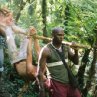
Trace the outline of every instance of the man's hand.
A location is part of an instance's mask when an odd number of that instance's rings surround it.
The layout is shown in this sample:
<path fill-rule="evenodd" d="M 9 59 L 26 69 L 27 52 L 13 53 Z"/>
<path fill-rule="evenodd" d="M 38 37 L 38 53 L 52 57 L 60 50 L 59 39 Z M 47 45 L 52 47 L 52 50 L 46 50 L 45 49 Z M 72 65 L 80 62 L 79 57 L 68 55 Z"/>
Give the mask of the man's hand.
<path fill-rule="evenodd" d="M 37 34 L 37 33 L 36 29 L 32 26 L 29 28 L 30 36 L 33 36 Z"/>
<path fill-rule="evenodd" d="M 72 42 L 71 46 L 72 44 L 72 49 L 76 50 L 77 52 L 78 50 L 77 43 L 76 42 Z"/>

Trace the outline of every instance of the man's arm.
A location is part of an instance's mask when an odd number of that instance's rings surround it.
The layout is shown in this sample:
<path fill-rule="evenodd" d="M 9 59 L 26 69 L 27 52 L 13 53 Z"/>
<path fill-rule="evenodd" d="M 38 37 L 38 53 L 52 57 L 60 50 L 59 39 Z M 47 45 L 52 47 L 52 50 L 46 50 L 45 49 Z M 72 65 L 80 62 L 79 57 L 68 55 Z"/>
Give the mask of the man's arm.
<path fill-rule="evenodd" d="M 74 52 L 71 51 L 69 47 L 68 54 L 68 56 L 71 61 L 75 64 L 77 65 L 79 62 L 78 49 L 74 49 Z"/>
<path fill-rule="evenodd" d="M 15 33 L 26 34 L 27 30 L 20 27 L 16 25 L 12 25 L 12 28 Z"/>
<path fill-rule="evenodd" d="M 40 48 L 41 50 L 38 39 L 34 39 L 34 45 L 37 56 L 37 58 L 39 58 Z"/>
<path fill-rule="evenodd" d="M 16 33 L 27 36 L 28 37 L 30 37 L 34 35 L 35 33 L 36 35 L 36 29 L 32 26 L 27 29 L 24 29 L 16 25 L 13 25 L 12 28 L 12 30 Z"/>
<path fill-rule="evenodd" d="M 27 51 L 27 72 L 31 78 L 33 74 L 35 78 L 37 75 L 36 70 L 36 66 L 33 65 L 32 60 L 33 60 L 32 53 L 32 36 L 30 36 L 28 37 L 29 41 Z M 38 52 L 37 57 L 39 57 L 40 47 L 37 39 L 33 39 L 36 52 Z M 35 28 L 33 26 L 33 30 L 32 28 L 30 29 L 28 30 L 30 30 L 30 34 L 33 35 L 35 35 L 37 32 Z"/>
<path fill-rule="evenodd" d="M 40 49 L 41 49 L 39 44 L 39 40 L 33 37 L 33 40 L 35 49 L 37 56 L 38 59 L 39 57 Z M 32 29 L 31 27 L 30 31 L 31 31 L 33 36 L 37 34 L 37 32 L 35 28 Z M 33 32 L 34 32 L 34 33 L 33 34 Z"/>
<path fill-rule="evenodd" d="M 40 91 L 40 96 L 45 97 L 45 90 L 44 85 L 44 81 L 46 81 L 46 78 L 44 74 L 45 74 L 46 68 L 46 62 L 48 55 L 48 51 L 49 53 L 48 48 L 45 47 L 41 50 L 39 58 L 39 68 L 40 66 L 39 71 L 39 77 L 38 75 L 39 79 Z"/>

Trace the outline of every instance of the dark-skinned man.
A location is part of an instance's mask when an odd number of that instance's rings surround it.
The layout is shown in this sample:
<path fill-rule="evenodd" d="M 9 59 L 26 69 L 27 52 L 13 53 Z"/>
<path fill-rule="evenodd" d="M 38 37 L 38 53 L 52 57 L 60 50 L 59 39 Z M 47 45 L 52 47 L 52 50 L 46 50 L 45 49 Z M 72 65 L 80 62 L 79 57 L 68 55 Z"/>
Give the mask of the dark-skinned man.
<path fill-rule="evenodd" d="M 78 89 L 77 88 L 73 88 L 69 82 L 69 79 L 68 72 L 64 65 L 63 64 L 63 63 L 59 55 L 56 50 L 58 50 L 60 52 L 64 52 L 65 63 L 66 62 L 69 66 L 68 61 L 69 60 L 71 60 L 74 64 L 78 64 L 79 60 L 78 53 L 78 49 L 74 49 L 74 53 L 70 50 L 69 46 L 65 45 L 62 44 L 62 42 L 64 38 L 64 30 L 60 27 L 55 27 L 52 31 L 52 41 L 43 47 L 40 53 L 39 60 L 39 65 L 40 69 L 39 71 L 40 87 L 40 95 L 44 96 L 45 97 L 44 86 L 49 89 L 50 93 L 49 94 L 50 97 L 81 97 L 81 95 Z M 48 73 L 46 77 L 45 74 L 45 73 L 48 69 L 49 75 Z"/>

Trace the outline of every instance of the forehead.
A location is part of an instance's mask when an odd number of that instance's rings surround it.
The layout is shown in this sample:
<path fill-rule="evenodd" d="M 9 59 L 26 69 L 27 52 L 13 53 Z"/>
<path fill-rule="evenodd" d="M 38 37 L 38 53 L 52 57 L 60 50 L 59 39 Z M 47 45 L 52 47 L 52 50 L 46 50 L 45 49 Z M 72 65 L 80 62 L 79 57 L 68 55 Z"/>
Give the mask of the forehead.
<path fill-rule="evenodd" d="M 64 36 L 64 32 L 62 31 L 61 31 L 57 33 L 56 32 L 55 36 Z"/>
<path fill-rule="evenodd" d="M 64 34 L 64 32 L 65 31 L 61 30 L 57 32 L 55 33 L 57 34 Z"/>

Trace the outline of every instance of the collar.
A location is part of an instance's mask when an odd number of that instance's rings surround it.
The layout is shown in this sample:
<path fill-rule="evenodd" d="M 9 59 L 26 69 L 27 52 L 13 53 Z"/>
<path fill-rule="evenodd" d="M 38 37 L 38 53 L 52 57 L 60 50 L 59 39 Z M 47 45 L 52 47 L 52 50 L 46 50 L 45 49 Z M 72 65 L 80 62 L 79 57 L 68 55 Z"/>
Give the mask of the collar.
<path fill-rule="evenodd" d="M 51 45 L 56 49 L 62 52 L 62 45 L 58 48 L 55 47 L 51 41 Z"/>

